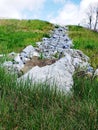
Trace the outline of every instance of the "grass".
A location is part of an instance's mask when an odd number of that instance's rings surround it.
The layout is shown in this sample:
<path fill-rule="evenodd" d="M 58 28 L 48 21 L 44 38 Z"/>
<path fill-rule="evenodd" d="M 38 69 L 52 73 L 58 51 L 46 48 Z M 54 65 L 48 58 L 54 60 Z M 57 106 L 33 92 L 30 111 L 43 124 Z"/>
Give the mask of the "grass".
<path fill-rule="evenodd" d="M 53 29 L 53 25 L 48 22 L 39 20 L 19 20 L 11 19 L 13 20 L 8 20 L 4 19 L 6 20 L 0 20 L 0 53 L 8 53 L 13 51 L 18 52 L 22 51 L 22 49 L 26 47 L 26 46 L 32 44 L 30 45 L 36 46 L 36 42 L 39 41 L 41 41 L 43 37 L 49 37 L 49 31 Z"/>
<path fill-rule="evenodd" d="M 90 79 L 86 79 L 85 77 L 81 79 L 81 78 L 74 77 L 75 83 L 72 90 L 73 94 L 68 96 L 63 93 L 59 92 L 55 89 L 50 89 L 50 87 L 46 84 L 36 84 L 32 85 L 28 80 L 26 84 L 21 83 L 17 85 L 16 80 L 17 77 L 7 74 L 4 69 L 0 68 L 0 130 L 53 130 L 74 130 L 72 129 L 79 130 L 97 130 L 98 124 L 98 100 L 97 95 L 98 85 L 98 81 L 95 79 L 91 81 Z"/>
<path fill-rule="evenodd" d="M 68 26 L 69 28 L 69 35 L 71 39 L 73 39 L 74 48 L 76 49 L 80 49 L 81 50 L 87 55 L 91 58 L 90 59 L 91 64 L 94 68 L 98 68 L 98 32 L 95 32 L 88 29 L 84 28 L 80 26 Z"/>

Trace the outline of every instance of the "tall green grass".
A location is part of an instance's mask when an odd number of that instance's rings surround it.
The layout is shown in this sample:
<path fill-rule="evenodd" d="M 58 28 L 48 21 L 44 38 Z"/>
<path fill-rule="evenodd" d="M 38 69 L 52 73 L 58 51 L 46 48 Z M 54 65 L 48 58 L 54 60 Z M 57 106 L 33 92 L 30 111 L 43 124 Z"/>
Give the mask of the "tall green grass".
<path fill-rule="evenodd" d="M 98 32 L 95 32 L 91 30 L 84 28 L 80 26 L 68 26 L 69 28 L 69 35 L 73 41 L 74 47 L 75 49 L 79 49 L 83 51 L 84 53 L 90 57 L 90 61 L 92 65 L 94 68 L 98 68 Z"/>
<path fill-rule="evenodd" d="M 50 33 L 49 31 L 53 29 L 53 25 L 48 22 L 39 20 L 17 20 L 13 19 L 11 20 L 0 20 L 0 53 L 7 53 L 12 51 L 19 52 L 28 45 L 30 44 L 34 46 L 36 46 L 36 42 L 39 41 L 41 41 L 43 37 L 49 37 L 49 33 Z"/>
<path fill-rule="evenodd" d="M 58 92 L 56 88 L 52 89 L 50 89 L 49 85 L 45 84 L 31 84 L 30 81 L 24 84 L 23 83 L 17 84 L 16 80 L 17 76 L 12 76 L 7 73 L 6 73 L 4 69 L 0 68 L 0 130 L 22 130 L 26 129 L 27 130 L 74 130 L 72 129 L 79 130 L 97 130 L 98 124 L 98 101 L 97 94 L 98 86 L 98 82 L 95 78 L 91 83 L 90 79 L 86 79 L 86 78 L 82 80 L 78 77 L 74 77 L 75 83 L 72 90 L 73 94 L 71 95 L 66 95 L 62 92 Z"/>

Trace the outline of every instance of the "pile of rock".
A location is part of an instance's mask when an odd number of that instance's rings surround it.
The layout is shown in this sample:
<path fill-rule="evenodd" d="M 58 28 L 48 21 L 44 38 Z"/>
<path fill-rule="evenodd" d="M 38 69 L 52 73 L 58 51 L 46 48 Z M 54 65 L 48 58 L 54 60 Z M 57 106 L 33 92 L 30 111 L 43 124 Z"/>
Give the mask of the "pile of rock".
<path fill-rule="evenodd" d="M 44 59 L 56 59 L 54 63 L 53 61 L 53 64 L 47 64 L 44 66 L 39 66 L 39 61 L 38 64 L 34 64 L 37 66 L 34 66 L 31 64 L 29 71 L 28 70 L 25 74 L 18 78 L 18 81 L 22 80 L 25 81 L 29 76 L 29 79 L 33 82 L 31 83 L 39 82 L 43 82 L 41 83 L 47 82 L 47 84 L 54 85 L 56 85 L 58 89 L 62 91 L 69 92 L 73 84 L 73 76 L 74 72 L 78 69 L 86 72 L 87 73 L 93 73 L 93 69 L 90 65 L 88 61 L 90 59 L 79 50 L 72 49 L 71 47 L 73 47 L 72 41 L 71 41 L 66 33 L 67 29 L 66 27 L 61 27 L 61 26 L 59 27 L 54 29 L 52 32 L 51 36 L 48 38 L 44 38 L 43 37 L 42 42 L 37 42 L 37 48 L 34 48 L 34 47 L 30 45 L 25 48 L 21 53 L 16 55 L 13 60 L 14 61 L 9 61 L 4 63 L 3 66 L 5 66 L 9 69 L 7 70 L 13 70 L 13 68 L 15 72 L 18 73 L 25 68 L 27 61 L 31 62 L 33 57 L 35 57 L 35 56 L 39 58 L 39 60 Z"/>
<path fill-rule="evenodd" d="M 55 86 L 56 84 L 57 89 L 62 90 L 66 92 L 69 92 L 73 84 L 73 77 L 72 77 L 76 69 L 80 67 L 82 70 L 86 70 L 89 65 L 90 64 L 86 61 L 88 60 L 87 56 L 84 55 L 81 51 L 75 50 L 70 49 L 69 51 L 68 48 L 65 52 L 65 56 L 54 63 L 50 65 L 47 65 L 42 67 L 36 66 L 31 69 L 25 74 L 19 78 L 20 82 L 22 79 L 23 83 L 29 76 L 29 78 L 33 83 L 37 82 L 36 83 L 40 82 L 50 84 L 51 86 Z M 83 54 L 80 57 L 79 53 Z M 76 54 L 75 58 L 74 55 L 74 54 Z M 84 58 L 84 60 L 81 59 Z"/>
<path fill-rule="evenodd" d="M 32 45 L 30 45 L 26 47 L 21 53 L 17 54 L 13 52 L 8 55 L 11 57 L 13 56 L 14 57 L 13 61 L 8 61 L 4 62 L 3 66 L 7 67 L 7 70 L 12 71 L 13 71 L 18 74 L 19 72 L 20 74 L 21 69 L 24 67 L 26 62 L 30 60 L 33 56 L 39 56 L 39 54 Z"/>
<path fill-rule="evenodd" d="M 52 58 L 56 56 L 57 55 L 58 57 L 62 57 L 59 55 L 63 55 L 63 52 L 65 52 L 65 49 L 71 49 L 69 48 L 73 47 L 72 41 L 70 40 L 66 33 L 67 29 L 67 27 L 58 27 L 60 28 L 55 28 L 52 32 L 52 34 L 50 38 L 44 38 L 43 37 L 42 42 L 38 42 L 36 43 L 38 46 L 43 55 L 44 58 Z"/>

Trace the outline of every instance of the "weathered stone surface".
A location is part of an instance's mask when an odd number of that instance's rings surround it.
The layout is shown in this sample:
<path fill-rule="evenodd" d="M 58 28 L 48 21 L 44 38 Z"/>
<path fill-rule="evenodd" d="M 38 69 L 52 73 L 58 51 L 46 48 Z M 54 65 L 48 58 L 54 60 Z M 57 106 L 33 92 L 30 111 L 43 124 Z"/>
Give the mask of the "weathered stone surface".
<path fill-rule="evenodd" d="M 66 70 L 65 65 L 64 63 L 64 59 L 65 58 L 61 59 L 55 63 L 51 65 L 48 65 L 43 67 L 39 67 L 37 66 L 33 68 L 19 79 L 20 80 L 26 81 L 26 80 L 29 76 L 29 80 L 30 78 L 34 84 L 35 82 L 38 83 L 38 82 L 45 83 L 45 82 L 50 85 L 53 86 L 51 85 L 56 85 L 58 89 L 62 91 L 66 91 L 66 92 L 70 90 L 70 86 L 71 87 L 73 83 L 72 74 L 74 71 L 74 67 L 72 65 L 71 67 L 66 66 L 67 67 L 69 68 L 67 69 L 71 69 L 69 70 L 70 71 Z M 72 73 L 70 73 L 71 71 Z"/>
<path fill-rule="evenodd" d="M 94 73 L 94 77 L 98 77 L 98 69 L 96 69 Z"/>
<path fill-rule="evenodd" d="M 37 42 L 37 44 L 40 49 L 40 50 L 43 54 L 44 58 L 53 58 L 55 52 L 56 50 L 59 55 L 62 51 L 62 54 L 65 50 L 66 49 L 71 49 L 69 48 L 73 47 L 73 45 L 71 39 L 69 39 L 69 38 L 66 34 L 66 27 L 61 27 L 54 29 L 54 31 L 52 33 L 51 37 L 49 38 L 44 38 L 43 37 L 42 42 Z"/>
<path fill-rule="evenodd" d="M 8 70 L 13 71 L 14 69 L 15 73 L 19 73 L 24 66 L 26 62 L 30 60 L 33 56 L 39 56 L 39 54 L 32 45 L 27 46 L 20 54 L 13 53 L 15 52 L 9 53 L 8 57 L 9 56 L 11 57 L 14 56 L 14 57 L 13 61 L 5 61 L 3 64 L 4 67 L 8 68 Z"/>
<path fill-rule="evenodd" d="M 84 60 L 85 61 L 83 61 L 81 56 L 83 55 L 79 56 L 77 54 L 77 60 L 76 57 L 72 56 L 71 53 L 68 53 L 68 49 L 67 51 L 64 52 L 66 53 L 64 57 L 60 59 L 51 65 L 47 65 L 43 67 L 37 67 L 39 66 L 34 67 L 29 71 L 21 77 L 18 79 L 21 80 L 26 81 L 27 78 L 29 77 L 29 78 L 33 83 L 36 82 L 36 83 L 41 82 L 43 83 L 46 82 L 52 86 L 52 85 L 56 85 L 59 90 L 62 91 L 66 92 L 70 92 L 70 90 L 73 84 L 73 77 L 72 77 L 76 68 L 76 67 L 80 67 L 82 63 L 82 69 L 87 67 L 89 64 L 88 62 Z M 74 50 L 75 54 L 77 51 L 78 50 Z M 84 58 L 84 55 L 83 56 Z M 75 64 L 76 63 L 78 64 Z"/>
<path fill-rule="evenodd" d="M 2 54 L 0 54 L 0 58 L 1 58 L 5 55 Z"/>

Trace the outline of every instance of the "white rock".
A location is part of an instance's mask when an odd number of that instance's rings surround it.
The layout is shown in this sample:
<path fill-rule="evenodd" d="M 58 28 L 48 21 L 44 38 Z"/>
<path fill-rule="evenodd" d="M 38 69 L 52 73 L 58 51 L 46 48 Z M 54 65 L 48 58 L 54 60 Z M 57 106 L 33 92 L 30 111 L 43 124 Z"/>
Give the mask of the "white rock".
<path fill-rule="evenodd" d="M 7 55 L 9 56 L 14 56 L 18 54 L 14 52 L 13 52 L 12 52 Z"/>
<path fill-rule="evenodd" d="M 34 51 L 33 54 L 33 56 L 35 56 L 39 57 L 40 56 L 38 52 L 36 51 Z"/>
<path fill-rule="evenodd" d="M 24 82 L 29 76 L 30 81 L 31 79 L 33 83 L 36 82 L 36 83 L 40 82 L 43 83 L 47 82 L 48 85 L 49 83 L 52 87 L 52 85 L 56 85 L 59 90 L 67 92 L 71 90 L 70 89 L 73 84 L 72 74 L 68 71 L 66 69 L 64 64 L 65 60 L 65 58 L 62 59 L 51 65 L 50 66 L 48 65 L 44 67 L 39 67 L 37 66 L 33 68 L 28 72 L 20 78 L 19 79 L 19 80 L 23 80 Z M 74 67 L 71 66 L 70 70 L 73 74 L 74 70 Z"/>
<path fill-rule="evenodd" d="M 30 52 L 35 50 L 33 46 L 32 45 L 28 45 L 24 50 L 23 48 L 23 52 L 27 53 L 31 53 Z"/>
<path fill-rule="evenodd" d="M 23 64 L 21 57 L 20 59 L 20 54 L 16 54 L 18 55 L 14 58 L 15 63 L 19 64 Z"/>
<path fill-rule="evenodd" d="M 19 77 L 19 81 L 22 80 L 25 82 L 28 77 L 29 77 L 29 78 L 33 83 L 36 82 L 36 83 L 41 82 L 43 83 L 46 82 L 52 86 L 54 83 L 60 91 L 69 92 L 72 87 L 73 83 L 73 77 L 72 77 L 74 73 L 76 65 L 75 63 L 77 63 L 78 67 L 82 64 L 81 63 L 86 67 L 88 65 L 87 62 L 83 61 L 82 60 L 77 58 L 77 61 L 75 57 L 74 59 L 70 54 L 66 52 L 65 57 L 62 58 L 53 64 L 52 65 L 48 65 L 43 67 L 39 67 L 37 66 L 33 68 L 28 72 L 25 74 L 20 78 Z"/>
<path fill-rule="evenodd" d="M 14 70 L 18 73 L 21 71 L 24 66 L 24 64 L 13 64 L 13 66 Z"/>
<path fill-rule="evenodd" d="M 96 69 L 94 73 L 94 77 L 98 76 L 98 69 Z"/>
<path fill-rule="evenodd" d="M 5 54 L 0 54 L 0 58 L 2 58 L 4 55 Z"/>
<path fill-rule="evenodd" d="M 9 67 L 13 65 L 14 64 L 10 61 L 5 61 L 3 64 L 4 67 Z"/>

